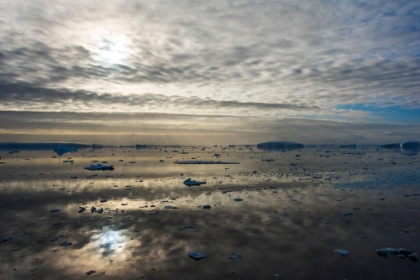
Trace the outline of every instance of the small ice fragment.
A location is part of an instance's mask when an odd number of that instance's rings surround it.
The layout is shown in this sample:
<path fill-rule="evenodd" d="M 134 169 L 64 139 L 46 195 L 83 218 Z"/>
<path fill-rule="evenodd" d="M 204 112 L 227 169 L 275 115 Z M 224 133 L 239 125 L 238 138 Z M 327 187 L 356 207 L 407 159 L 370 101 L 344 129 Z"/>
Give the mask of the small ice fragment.
<path fill-rule="evenodd" d="M 418 257 L 417 253 L 413 253 L 409 255 L 408 254 L 408 258 L 413 261 L 416 262 L 418 261 Z"/>
<path fill-rule="evenodd" d="M 51 237 L 51 241 L 50 239 L 51 243 L 52 243 L 59 240 L 59 237 L 53 237 L 52 239 Z"/>
<path fill-rule="evenodd" d="M 402 258 L 409 257 L 409 259 L 416 262 L 417 254 L 412 252 L 408 249 L 402 248 L 394 249 L 396 248 L 381 248 L 383 249 L 378 249 L 376 250 L 378 255 L 381 257 L 386 257 L 384 258 L 393 257 L 397 257 Z"/>
<path fill-rule="evenodd" d="M 191 225 L 186 225 L 184 226 L 179 228 L 180 232 L 181 230 L 185 230 L 191 228 L 195 228 L 195 226 Z"/>
<path fill-rule="evenodd" d="M 351 212 L 342 212 L 341 214 L 344 216 L 349 216 L 354 214 Z"/>
<path fill-rule="evenodd" d="M 205 205 L 204 204 L 203 209 L 209 209 L 212 207 L 209 205 Z"/>
<path fill-rule="evenodd" d="M 183 183 L 188 186 L 198 186 L 206 182 L 201 182 L 196 180 L 192 180 L 189 178 L 187 179 L 183 182 Z"/>
<path fill-rule="evenodd" d="M 103 203 L 109 201 L 106 199 L 101 199 L 100 202 Z"/>
<path fill-rule="evenodd" d="M 320 220 L 324 218 L 322 216 L 318 216 L 314 218 L 317 220 Z"/>
<path fill-rule="evenodd" d="M 56 209 L 51 209 L 50 212 L 54 213 L 55 212 L 59 212 L 62 210 Z"/>
<path fill-rule="evenodd" d="M 88 275 L 90 275 L 96 273 L 96 271 L 94 270 L 89 270 L 89 271 L 85 273 Z"/>
<path fill-rule="evenodd" d="M 92 206 L 90 210 L 91 212 L 92 213 L 96 212 L 96 207 Z"/>
<path fill-rule="evenodd" d="M 79 213 L 80 213 L 86 210 L 86 208 L 84 207 L 79 206 Z"/>
<path fill-rule="evenodd" d="M 233 199 L 235 200 L 233 201 L 242 201 L 245 199 L 238 197 Z"/>
<path fill-rule="evenodd" d="M 67 241 L 64 241 L 64 242 L 59 245 L 62 246 L 67 246 L 72 245 L 72 243 Z"/>
<path fill-rule="evenodd" d="M 410 231 L 406 229 L 400 229 L 400 231 L 405 233 L 409 233 Z"/>
<path fill-rule="evenodd" d="M 344 257 L 346 257 L 350 256 L 351 253 L 348 251 L 344 249 L 335 249 L 334 251 L 335 253 Z"/>
<path fill-rule="evenodd" d="M 2 238 L 2 242 L 6 242 L 11 241 L 13 240 L 13 236 L 11 235 L 7 236 L 9 237 L 4 237 Z"/>
<path fill-rule="evenodd" d="M 239 254 L 241 253 L 235 252 L 231 253 L 231 254 L 229 258 L 233 260 L 239 260 L 243 257 Z"/>
<path fill-rule="evenodd" d="M 167 209 L 178 209 L 178 207 L 168 205 L 163 208 Z"/>
<path fill-rule="evenodd" d="M 96 210 L 96 213 L 100 213 L 99 214 L 103 213 L 103 208 L 100 208 Z"/>
<path fill-rule="evenodd" d="M 360 234 L 357 236 L 363 239 L 369 238 L 369 236 L 364 234 Z"/>
<path fill-rule="evenodd" d="M 203 253 L 194 251 L 190 251 L 189 253 L 188 251 L 188 256 L 193 259 L 198 261 L 199 260 L 206 258 L 206 255 Z"/>

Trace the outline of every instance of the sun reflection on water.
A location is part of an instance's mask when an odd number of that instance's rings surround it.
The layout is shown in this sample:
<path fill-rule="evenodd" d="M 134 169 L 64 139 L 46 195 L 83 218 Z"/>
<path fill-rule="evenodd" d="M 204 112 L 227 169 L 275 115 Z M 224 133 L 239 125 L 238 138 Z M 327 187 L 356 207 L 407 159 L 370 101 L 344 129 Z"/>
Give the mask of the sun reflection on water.
<path fill-rule="evenodd" d="M 91 238 L 94 245 L 94 249 L 101 254 L 103 258 L 111 258 L 114 260 L 118 259 L 119 260 L 124 260 L 128 258 L 127 253 L 125 250 L 127 246 L 127 243 L 129 239 L 126 230 L 118 230 L 112 227 L 103 227 L 101 231 L 93 235 Z"/>

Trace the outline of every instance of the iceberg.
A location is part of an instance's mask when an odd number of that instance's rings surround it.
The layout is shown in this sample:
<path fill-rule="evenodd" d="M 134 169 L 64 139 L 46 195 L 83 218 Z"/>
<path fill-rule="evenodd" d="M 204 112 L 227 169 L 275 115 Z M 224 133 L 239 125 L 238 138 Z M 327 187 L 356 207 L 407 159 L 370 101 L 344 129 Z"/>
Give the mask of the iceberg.
<path fill-rule="evenodd" d="M 257 148 L 262 149 L 297 149 L 304 148 L 304 145 L 300 143 L 293 142 L 287 141 L 273 141 L 269 142 L 266 142 L 258 144 L 257 143 Z"/>
<path fill-rule="evenodd" d="M 53 150 L 58 154 L 56 155 L 60 156 L 65 155 L 63 154 L 70 152 L 72 153 L 78 150 L 75 148 L 66 147 L 63 145 L 59 145 L 58 147 Z"/>
<path fill-rule="evenodd" d="M 419 143 L 417 142 L 404 142 L 400 144 L 400 148 L 403 150 L 415 150 L 419 149 Z"/>
<path fill-rule="evenodd" d="M 103 170 L 101 171 L 108 170 L 114 170 L 114 167 L 112 165 L 108 166 L 107 166 L 100 164 L 96 164 L 98 165 L 90 165 L 84 168 L 85 169 L 92 171 L 98 171 Z"/>

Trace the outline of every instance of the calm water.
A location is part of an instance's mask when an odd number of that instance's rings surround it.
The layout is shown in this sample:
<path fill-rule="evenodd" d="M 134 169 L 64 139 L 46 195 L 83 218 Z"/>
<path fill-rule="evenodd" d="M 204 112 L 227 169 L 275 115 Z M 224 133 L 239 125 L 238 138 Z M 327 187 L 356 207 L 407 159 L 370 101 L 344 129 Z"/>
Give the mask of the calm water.
<path fill-rule="evenodd" d="M 328 148 L 306 148 L 301 150 L 272 152 L 242 148 L 168 148 L 158 149 L 104 149 L 92 151 L 84 150 L 55 157 L 52 151 L 24 151 L 9 155 L 7 151 L 0 151 L 0 204 L 1 218 L 0 237 L 13 236 L 12 240 L 1 243 L 0 279 L 79 279 L 83 277 L 112 279 L 420 279 L 420 263 L 394 258 L 380 258 L 376 253 L 376 249 L 387 247 L 408 248 L 420 255 L 420 156 L 370 148 L 351 150 Z M 240 163 L 236 165 L 177 165 L 174 161 L 190 159 L 236 161 Z M 105 165 L 114 165 L 114 171 L 88 171 L 83 167 L 101 162 Z M 188 258 L 188 252 L 192 250 L 202 252 L 208 257 L 199 261 Z M 188 177 L 208 183 L 200 186 L 188 187 L 182 183 Z M 333 253 L 338 247 L 352 252 L 348 258 Z M 240 252 L 242 260 L 229 260 L 231 252 Z M 90 213 L 91 206 L 104 209 L 103 213 Z M 178 230 L 187 224 L 195 228 Z M 341 212 L 352 212 L 352 216 L 344 216 Z M 79 213 L 79 206 L 85 207 L 86 211 Z M 202 209 L 205 204 L 211 205 L 211 209 Z M 88 270 L 95 270 L 94 274 L 87 276 Z M 220 159 L 215 157 L 214 153 L 221 153 Z M 361 233 L 370 237 L 360 239 Z M 72 245 L 59 246 L 66 241 Z M 238 197 L 243 198 L 240 202 L 233 200 Z M 177 209 L 166 209 L 169 205 Z"/>

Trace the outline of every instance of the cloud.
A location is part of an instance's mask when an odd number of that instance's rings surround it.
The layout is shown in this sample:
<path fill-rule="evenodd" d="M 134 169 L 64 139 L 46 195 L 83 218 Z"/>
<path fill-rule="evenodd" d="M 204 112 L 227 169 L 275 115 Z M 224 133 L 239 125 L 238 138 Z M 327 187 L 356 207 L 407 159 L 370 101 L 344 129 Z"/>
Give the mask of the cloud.
<path fill-rule="evenodd" d="M 418 47 L 420 43 L 420 4 L 415 1 L 389 1 L 381 0 L 364 3 L 356 1 L 240 1 L 236 2 L 214 1 L 209 2 L 185 1 L 170 2 L 164 1 L 115 1 L 99 5 L 84 1 L 73 1 L 71 5 L 64 1 L 55 1 L 53 6 L 44 0 L 1 2 L 6 8 L 0 12 L 0 21 L 7 23 L 0 26 L 0 97 L 2 110 L 35 111 L 114 112 L 185 113 L 197 115 L 264 116 L 283 118 L 334 119 L 348 121 L 387 121 L 380 111 L 343 110 L 343 105 L 367 104 L 371 107 L 399 107 L 403 109 L 420 110 L 418 95 L 420 67 Z"/>

